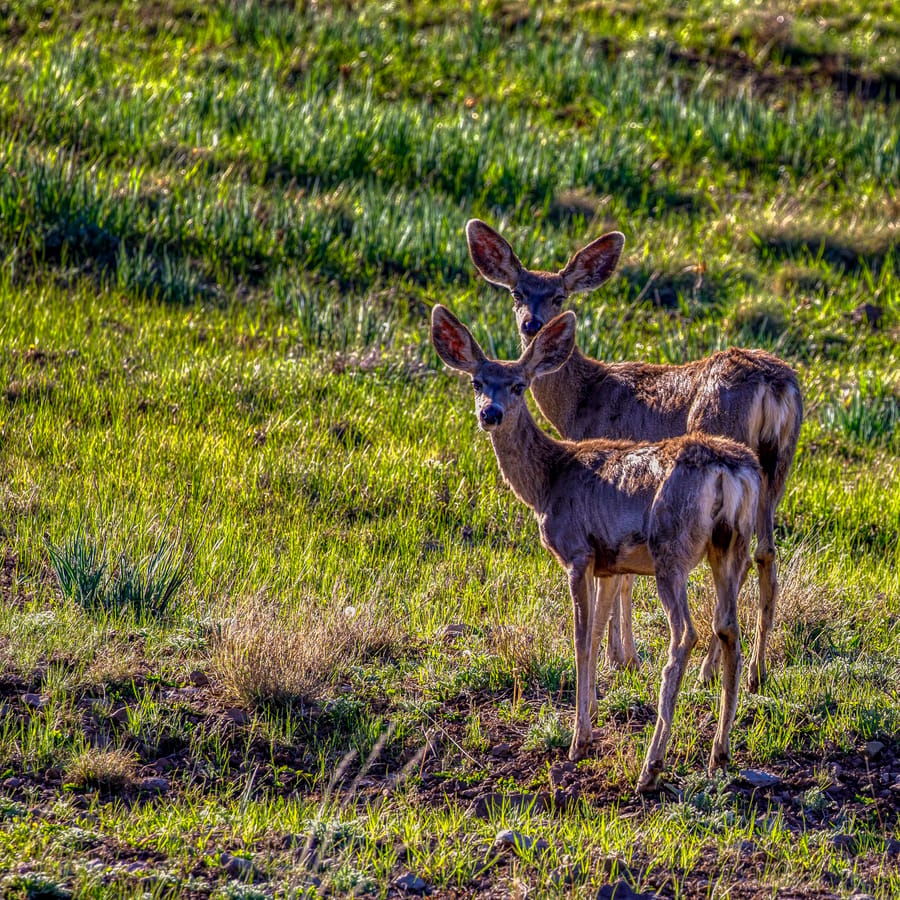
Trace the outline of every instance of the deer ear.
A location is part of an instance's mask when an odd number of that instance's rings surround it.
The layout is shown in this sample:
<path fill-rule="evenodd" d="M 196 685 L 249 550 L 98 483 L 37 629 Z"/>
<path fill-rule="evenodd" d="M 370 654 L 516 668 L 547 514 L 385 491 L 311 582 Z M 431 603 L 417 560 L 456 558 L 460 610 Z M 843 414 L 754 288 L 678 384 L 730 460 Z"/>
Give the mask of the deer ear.
<path fill-rule="evenodd" d="M 542 377 L 555 371 L 567 362 L 574 349 L 576 320 L 575 314 L 570 310 L 557 316 L 544 326 L 520 358 L 520 362 L 525 368 L 530 379 Z"/>
<path fill-rule="evenodd" d="M 511 289 L 515 287 L 523 267 L 509 243 L 497 232 L 481 220 L 470 219 L 466 226 L 467 241 L 471 259 L 480 273 L 488 282 Z"/>
<path fill-rule="evenodd" d="M 445 307 L 439 304 L 434 306 L 432 313 L 431 336 L 432 342 L 440 358 L 451 368 L 473 374 L 485 359 L 484 353 L 467 328 Z"/>
<path fill-rule="evenodd" d="M 606 281 L 616 268 L 624 246 L 625 239 L 622 233 L 614 231 L 600 237 L 575 254 L 560 273 L 568 293 L 594 290 Z"/>

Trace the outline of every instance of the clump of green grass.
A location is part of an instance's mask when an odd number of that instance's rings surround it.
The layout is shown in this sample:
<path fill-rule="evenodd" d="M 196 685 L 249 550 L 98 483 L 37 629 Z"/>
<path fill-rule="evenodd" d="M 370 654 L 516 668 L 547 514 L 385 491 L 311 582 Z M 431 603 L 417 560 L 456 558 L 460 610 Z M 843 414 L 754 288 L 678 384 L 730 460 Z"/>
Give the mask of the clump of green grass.
<path fill-rule="evenodd" d="M 104 580 L 108 566 L 108 561 L 105 555 L 86 532 L 78 529 L 63 545 L 58 545 L 47 539 L 46 543 L 51 565 L 60 589 L 65 597 L 75 600 L 82 608 L 91 609 L 102 604 Z"/>
<path fill-rule="evenodd" d="M 305 597 L 298 606 L 286 609 L 259 594 L 242 600 L 223 626 L 213 651 L 213 661 L 225 690 L 234 700 L 254 706 L 279 705 L 310 702 L 318 699 L 356 664 L 364 660 L 395 651 L 400 647 L 401 637 L 397 621 L 381 614 L 373 607 L 327 606 Z"/>
<path fill-rule="evenodd" d="M 541 708 L 536 721 L 530 726 L 522 748 L 529 751 L 534 749 L 548 751 L 569 746 L 572 736 L 571 728 L 566 725 L 560 712 L 551 703 L 545 703 Z"/>
<path fill-rule="evenodd" d="M 88 612 L 115 615 L 129 613 L 139 620 L 164 618 L 171 613 L 175 598 L 187 575 L 185 553 L 179 551 L 176 542 L 161 540 L 140 563 L 136 564 L 124 553 L 112 571 L 107 554 L 86 531 L 80 529 L 60 546 L 47 538 L 46 545 L 52 568 L 61 592 Z"/>
<path fill-rule="evenodd" d="M 895 385 L 878 375 L 862 375 L 858 384 L 845 393 L 843 397 L 834 398 L 822 406 L 819 413 L 820 420 L 826 429 L 841 434 L 854 442 L 876 446 L 888 446 L 893 444 L 900 431 L 900 396 Z"/>
<path fill-rule="evenodd" d="M 138 566 L 124 554 L 120 560 L 110 594 L 109 605 L 110 611 L 116 612 L 131 611 L 139 618 L 164 618 L 171 612 L 174 598 L 186 579 L 185 556 L 180 554 L 174 542 L 160 542 Z"/>
<path fill-rule="evenodd" d="M 68 900 L 73 894 L 54 879 L 37 873 L 27 873 L 8 876 L 0 882 L 0 893 L 8 900 Z"/>

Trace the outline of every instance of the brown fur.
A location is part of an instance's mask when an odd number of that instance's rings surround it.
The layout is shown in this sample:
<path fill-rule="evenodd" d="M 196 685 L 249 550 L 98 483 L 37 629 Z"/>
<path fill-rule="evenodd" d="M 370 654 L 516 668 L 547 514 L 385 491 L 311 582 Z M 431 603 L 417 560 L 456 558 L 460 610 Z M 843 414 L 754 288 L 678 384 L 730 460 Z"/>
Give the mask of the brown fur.
<path fill-rule="evenodd" d="M 663 764 L 676 701 L 687 660 L 696 639 L 687 604 L 687 574 L 704 558 L 709 559 L 718 596 L 713 625 L 722 648 L 722 698 L 719 723 L 709 764 L 710 771 L 725 765 L 729 757 L 729 736 L 735 715 L 741 659 L 736 599 L 749 563 L 748 553 L 759 486 L 759 467 L 753 454 L 744 446 L 723 438 L 692 434 L 653 443 L 602 439 L 573 442 L 555 440 L 537 428 L 524 399 L 524 387 L 565 364 L 574 345 L 575 317 L 570 311 L 551 320 L 516 362 L 489 361 L 466 328 L 445 307 L 435 306 L 432 316 L 432 342 L 445 363 L 472 376 L 479 424 L 490 436 L 503 477 L 519 499 L 535 511 L 542 543 L 567 572 L 573 601 L 576 668 L 576 718 L 570 758 L 582 758 L 592 741 L 591 717 L 596 707 L 596 668 L 599 646 L 624 574 L 654 574 L 671 633 L 669 657 L 662 678 L 657 722 L 638 785 L 640 791 L 654 789 Z"/>
<path fill-rule="evenodd" d="M 755 646 L 748 677 L 751 690 L 758 690 L 765 678 L 765 649 L 778 591 L 775 562 L 774 519 L 794 457 L 802 419 L 802 402 L 796 374 L 786 363 L 766 351 L 732 348 L 684 365 L 652 365 L 639 362 L 606 363 L 585 356 L 576 348 L 565 365 L 532 383 L 531 391 L 540 410 L 565 438 L 573 440 L 601 437 L 657 441 L 695 431 L 725 436 L 748 446 L 757 454 L 763 473 L 756 524 L 760 594 Z M 466 228 L 472 261 L 487 280 L 511 290 L 523 346 L 527 346 L 545 323 L 558 313 L 570 292 L 595 289 L 613 273 L 624 245 L 624 237 L 616 231 L 597 239 L 575 255 L 559 274 L 525 269 L 507 242 L 485 223 L 471 219 Z M 607 658 L 611 664 L 637 665 L 638 660 L 631 631 L 631 579 L 624 579 L 620 614 L 611 618 Z M 706 681 L 714 676 L 718 649 L 714 635 L 701 676 Z M 490 257 L 481 251 L 490 245 Z"/>

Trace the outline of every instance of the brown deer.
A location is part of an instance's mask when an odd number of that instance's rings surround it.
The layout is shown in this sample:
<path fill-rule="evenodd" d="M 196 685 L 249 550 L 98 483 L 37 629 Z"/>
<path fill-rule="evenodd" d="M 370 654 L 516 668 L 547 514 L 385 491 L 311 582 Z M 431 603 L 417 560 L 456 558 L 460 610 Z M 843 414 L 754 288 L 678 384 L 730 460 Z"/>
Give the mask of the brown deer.
<path fill-rule="evenodd" d="M 532 384 L 531 391 L 539 409 L 564 438 L 575 440 L 598 437 L 658 441 L 697 431 L 724 436 L 748 446 L 757 454 L 763 476 L 756 515 L 756 553 L 760 590 L 755 642 L 748 675 L 749 690 L 757 692 L 765 680 L 766 643 L 773 620 L 778 587 L 775 561 L 774 518 L 796 450 L 802 418 L 802 400 L 795 371 L 774 355 L 760 350 L 729 349 L 686 365 L 654 365 L 637 362 L 607 363 L 587 357 L 576 348 L 563 366 Z M 610 231 L 576 253 L 559 273 L 527 270 L 504 238 L 481 220 L 471 219 L 465 228 L 472 261 L 486 280 L 511 291 L 522 347 L 527 347 L 548 321 L 559 313 L 569 294 L 594 290 L 610 278 L 622 254 L 624 235 Z M 606 659 L 612 665 L 638 665 L 631 624 L 631 598 L 634 576 L 624 576 L 621 595 L 611 619 Z M 702 681 L 715 677 L 719 648 L 714 634 L 701 671 Z"/>
<path fill-rule="evenodd" d="M 705 556 L 711 565 L 717 597 L 712 626 L 722 648 L 722 695 L 718 725 L 709 762 L 710 775 L 729 761 L 729 739 L 737 704 L 742 659 L 736 599 L 747 570 L 759 485 L 759 466 L 749 448 L 724 438 L 693 434 L 654 443 L 599 439 L 574 442 L 556 440 L 538 428 L 523 397 L 528 386 L 564 365 L 574 349 L 575 315 L 569 310 L 548 322 L 515 362 L 490 361 L 467 329 L 444 306 L 436 305 L 432 314 L 431 339 L 441 359 L 450 367 L 471 375 L 478 423 L 490 436 L 502 475 L 518 498 L 536 513 L 542 543 L 566 570 L 573 604 L 576 677 L 575 726 L 569 755 L 574 761 L 583 757 L 592 742 L 592 717 L 596 710 L 597 653 L 623 573 L 654 575 L 670 630 L 669 656 L 662 674 L 657 721 L 638 782 L 638 791 L 654 790 L 663 767 L 676 701 L 690 652 L 697 639 L 688 608 L 687 585 L 688 574 Z"/>

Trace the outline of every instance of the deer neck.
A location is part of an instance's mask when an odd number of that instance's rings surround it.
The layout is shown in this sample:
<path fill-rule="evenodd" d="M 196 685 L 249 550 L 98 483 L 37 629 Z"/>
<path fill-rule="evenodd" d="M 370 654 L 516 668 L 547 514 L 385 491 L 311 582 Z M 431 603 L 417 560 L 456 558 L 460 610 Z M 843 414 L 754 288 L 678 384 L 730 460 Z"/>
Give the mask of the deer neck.
<path fill-rule="evenodd" d="M 552 474 L 559 461 L 562 445 L 540 429 L 535 422 L 527 406 L 523 402 L 515 420 L 507 420 L 502 426 L 491 433 L 491 439 L 502 475 L 518 498 L 534 511 L 541 513 L 547 505 Z"/>
<path fill-rule="evenodd" d="M 554 372 L 534 380 L 531 386 L 531 392 L 540 411 L 555 428 L 565 437 L 572 436 L 582 398 L 582 387 L 597 379 L 598 370 L 605 368 L 603 364 L 584 355 L 579 348 L 575 347 L 568 361 Z"/>

